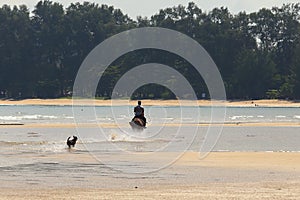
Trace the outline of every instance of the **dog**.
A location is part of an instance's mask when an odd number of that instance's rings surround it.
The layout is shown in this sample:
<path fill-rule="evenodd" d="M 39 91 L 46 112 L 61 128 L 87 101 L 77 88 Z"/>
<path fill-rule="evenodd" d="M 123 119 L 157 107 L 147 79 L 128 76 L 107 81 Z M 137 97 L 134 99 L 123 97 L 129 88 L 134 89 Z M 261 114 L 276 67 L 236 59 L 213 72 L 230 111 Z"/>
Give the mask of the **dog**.
<path fill-rule="evenodd" d="M 75 147 L 75 145 L 77 141 L 78 138 L 75 136 L 74 135 L 72 139 L 69 139 L 72 137 L 68 137 L 67 142 L 67 144 L 70 150 L 71 146 L 74 147 Z"/>

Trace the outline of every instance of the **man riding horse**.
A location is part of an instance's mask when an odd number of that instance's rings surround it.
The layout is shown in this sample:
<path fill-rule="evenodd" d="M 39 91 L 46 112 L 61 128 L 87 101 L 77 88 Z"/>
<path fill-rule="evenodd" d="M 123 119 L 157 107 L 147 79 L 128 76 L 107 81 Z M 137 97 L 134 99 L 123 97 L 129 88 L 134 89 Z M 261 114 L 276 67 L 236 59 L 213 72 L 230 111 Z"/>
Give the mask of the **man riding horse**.
<path fill-rule="evenodd" d="M 146 126 L 146 118 L 144 116 L 144 109 L 141 105 L 141 101 L 138 101 L 138 105 L 135 107 L 134 108 L 134 113 L 135 115 L 133 119 L 132 120 L 133 122 L 135 118 L 138 118 L 142 120 L 143 122 L 143 126 Z"/>

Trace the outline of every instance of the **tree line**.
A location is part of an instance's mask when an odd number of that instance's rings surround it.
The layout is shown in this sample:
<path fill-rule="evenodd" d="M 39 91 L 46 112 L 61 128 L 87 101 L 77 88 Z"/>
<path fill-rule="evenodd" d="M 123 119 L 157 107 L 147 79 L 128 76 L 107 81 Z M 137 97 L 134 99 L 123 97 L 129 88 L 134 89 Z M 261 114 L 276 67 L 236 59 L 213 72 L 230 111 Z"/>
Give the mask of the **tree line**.
<path fill-rule="evenodd" d="M 11 7 L 7 5 L 0 7 L 0 98 L 54 98 L 72 95 L 72 87 L 78 70 L 83 60 L 93 48 L 106 39 L 118 33 L 135 28 L 144 27 L 163 27 L 181 32 L 189 36 L 201 44 L 208 52 L 216 63 L 223 78 L 228 99 L 256 99 L 269 98 L 300 99 L 300 4 L 285 4 L 280 7 L 264 8 L 252 13 L 241 12 L 233 15 L 228 9 L 223 7 L 204 12 L 195 3 L 191 2 L 186 6 L 180 5 L 175 7 L 163 9 L 149 18 L 140 16 L 133 20 L 120 10 L 110 6 L 86 2 L 82 3 L 73 3 L 65 8 L 59 3 L 46 0 L 37 3 L 32 13 L 25 5 Z M 209 97 L 209 93 L 203 80 L 188 62 L 176 55 L 158 50 L 146 49 L 128 53 L 114 61 L 105 72 L 97 91 L 97 98 L 110 98 L 114 85 L 123 74 L 134 66 L 152 62 L 156 62 L 172 66 L 188 79 L 195 91 L 198 98 Z M 165 87 L 154 84 L 150 84 L 140 88 L 133 94 L 132 98 L 161 98 L 165 99 L 176 98 L 174 94 Z"/>

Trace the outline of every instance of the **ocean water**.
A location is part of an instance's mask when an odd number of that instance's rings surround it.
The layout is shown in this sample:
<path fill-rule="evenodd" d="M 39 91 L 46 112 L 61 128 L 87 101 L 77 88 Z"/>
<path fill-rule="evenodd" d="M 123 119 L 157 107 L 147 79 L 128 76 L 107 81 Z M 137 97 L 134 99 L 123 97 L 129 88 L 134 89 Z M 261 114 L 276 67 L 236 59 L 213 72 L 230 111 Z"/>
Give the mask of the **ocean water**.
<path fill-rule="evenodd" d="M 0 106 L 0 145 L 0 153 L 13 147 L 17 151 L 24 152 L 28 151 L 51 152 L 65 151 L 65 143 L 67 136 L 79 135 L 79 144 L 83 150 L 92 151 L 136 151 L 134 144 L 139 144 L 139 151 L 151 152 L 156 151 L 181 151 L 186 150 L 199 151 L 208 138 L 214 140 L 210 145 L 212 151 L 300 151 L 300 108 L 260 107 L 227 107 L 223 128 L 220 119 L 224 116 L 220 107 L 220 114 L 215 122 L 212 116 L 210 107 L 184 107 L 168 106 L 164 107 L 156 106 L 146 107 L 147 129 L 141 133 L 132 131 L 128 123 L 132 117 L 132 106 L 116 106 L 112 108 L 108 106 L 86 107 L 58 106 L 6 106 Z M 251 126 L 252 123 L 258 124 L 267 122 L 270 126 Z M 283 127 L 273 126 L 279 123 L 287 123 L 292 125 Z M 18 126 L 9 126 L 4 124 L 25 124 Z M 239 124 L 249 124 L 249 126 L 239 126 Z M 76 126 L 68 126 L 71 124 L 79 124 Z M 214 108 L 217 114 L 219 108 Z M 50 126 L 54 124 L 59 126 Z M 79 125 L 86 124 L 86 126 Z"/>
<path fill-rule="evenodd" d="M 118 122 L 127 122 L 132 118 L 133 112 L 133 108 L 130 106 L 116 106 L 112 107 L 108 106 L 98 106 L 90 108 L 91 106 L 82 107 L 62 106 L 42 106 L 20 105 L 0 105 L 0 123 L 63 123 L 73 123 L 76 115 L 79 115 L 88 122 L 88 120 L 92 118 L 91 122 L 105 123 Z M 300 122 L 300 108 L 290 107 L 227 107 L 224 122 L 227 123 L 243 122 L 247 123 L 252 122 Z M 211 118 L 212 107 L 201 107 L 185 106 L 181 107 L 177 106 L 145 106 L 146 114 L 149 123 L 163 122 L 168 123 L 209 123 L 214 121 Z M 223 108 L 213 108 L 217 113 L 220 109 L 220 117 L 222 114 Z M 88 116 L 92 113 L 85 112 L 85 109 L 92 110 L 94 116 Z"/>
<path fill-rule="evenodd" d="M 86 180 L 87 174 L 91 178 L 104 178 L 108 176 L 114 176 L 121 171 L 126 179 L 131 179 L 131 174 L 152 172 L 168 167 L 186 151 L 200 152 L 205 156 L 206 152 L 215 151 L 243 152 L 247 151 L 256 152 L 260 151 L 267 152 L 300 152 L 300 108 L 238 107 L 227 107 L 223 126 L 219 123 L 223 116 L 223 108 L 214 108 L 216 113 L 220 112 L 220 116 L 212 117 L 212 111 L 210 107 L 163 107 L 157 106 L 145 107 L 146 115 L 148 121 L 147 128 L 142 132 L 133 132 L 128 123 L 132 117 L 132 106 L 116 106 L 112 108 L 108 106 L 87 107 L 57 106 L 2 106 L 0 108 L 0 173 L 0 179 L 9 183 L 22 185 L 22 179 L 28 185 L 35 184 L 56 185 L 55 178 L 62 177 L 80 181 Z M 66 139 L 73 135 L 77 135 L 79 140 L 74 149 L 69 150 L 66 145 Z M 157 174 L 157 178 L 162 179 L 172 175 L 172 173 L 168 175 Z M 168 153 L 173 156 L 167 156 L 161 159 L 161 153 Z M 275 126 L 279 123 L 289 123 L 284 126 Z M 259 126 L 260 123 L 268 123 L 268 126 Z M 74 182 L 68 182 L 63 185 L 74 184 Z M 92 157 L 92 161 L 85 158 Z M 7 124 L 20 124 L 12 126 Z M 71 169 L 72 175 L 68 176 Z M 240 124 L 247 124 L 241 127 Z M 35 174 L 40 174 L 34 178 Z"/>

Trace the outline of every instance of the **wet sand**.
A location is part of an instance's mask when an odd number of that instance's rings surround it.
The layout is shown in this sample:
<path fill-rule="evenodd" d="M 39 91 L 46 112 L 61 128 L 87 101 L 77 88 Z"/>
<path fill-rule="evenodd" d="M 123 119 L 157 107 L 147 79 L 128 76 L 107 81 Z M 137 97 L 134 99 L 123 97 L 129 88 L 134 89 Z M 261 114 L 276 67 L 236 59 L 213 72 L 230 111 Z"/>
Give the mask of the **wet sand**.
<path fill-rule="evenodd" d="M 300 123 L 298 122 L 267 122 L 269 123 L 263 122 L 241 122 L 233 123 L 235 122 L 231 123 L 227 123 L 223 124 L 217 123 L 181 123 L 183 124 L 175 123 L 169 123 L 161 124 L 157 123 L 149 124 L 149 126 L 157 126 L 161 127 L 163 126 L 168 127 L 189 126 L 196 126 L 203 127 L 214 126 L 235 127 L 300 127 Z M 115 128 L 126 127 L 129 125 L 125 124 L 121 125 L 120 124 L 112 123 L 98 123 L 100 124 L 92 123 L 63 123 L 65 124 L 59 123 L 33 123 L 21 124 L 11 123 L 13 124 L 7 123 L 2 123 L 1 125 L 0 123 L 0 128 L 74 128 L 79 127 L 94 128 L 98 127 L 105 128 Z"/>
<path fill-rule="evenodd" d="M 47 183 L 38 185 L 30 184 L 25 184 L 25 180 L 17 182 L 2 182 L 2 187 L 0 187 L 0 199 L 112 199 L 222 199 L 298 199 L 300 194 L 300 153 L 285 153 L 275 152 L 271 153 L 263 152 L 214 152 L 209 154 L 201 160 L 196 152 L 188 152 L 175 163 L 171 166 L 153 174 L 131 175 L 125 175 L 121 173 L 117 173 L 110 176 L 97 177 L 91 173 L 83 174 L 88 181 L 76 182 L 69 180 L 67 176 L 53 178 L 45 181 Z M 88 154 L 81 154 L 67 153 L 65 154 L 59 154 L 41 158 L 46 162 L 55 160 L 57 162 L 84 162 L 97 165 L 98 161 Z M 160 159 L 164 159 L 167 156 L 172 156 L 172 153 L 161 153 Z M 161 178 L 165 176 L 169 178 Z"/>

